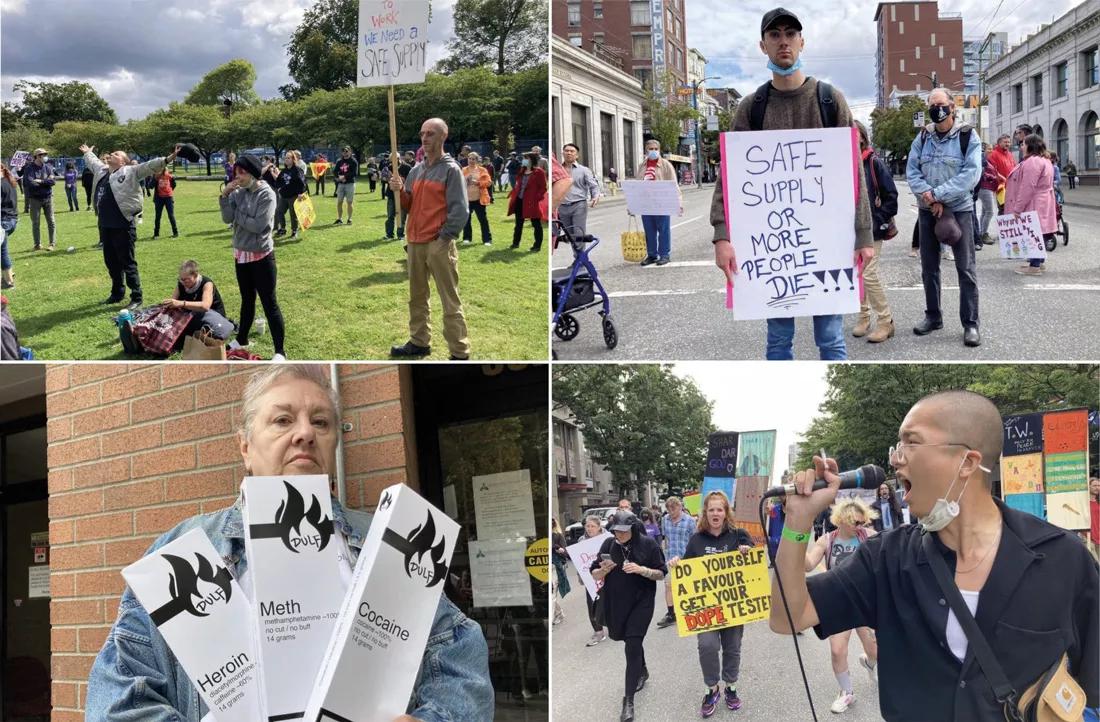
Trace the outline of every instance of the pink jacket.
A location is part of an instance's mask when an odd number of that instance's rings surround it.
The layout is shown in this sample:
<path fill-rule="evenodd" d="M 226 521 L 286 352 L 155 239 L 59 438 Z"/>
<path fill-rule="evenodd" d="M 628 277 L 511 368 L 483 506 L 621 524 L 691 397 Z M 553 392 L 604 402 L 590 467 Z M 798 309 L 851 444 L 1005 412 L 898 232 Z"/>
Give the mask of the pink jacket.
<path fill-rule="evenodd" d="M 1007 179 L 1004 208 L 1006 214 L 1035 210 L 1038 214 L 1042 234 L 1054 233 L 1057 229 L 1056 206 L 1053 185 L 1053 172 L 1051 162 L 1040 156 L 1030 156 L 1012 170 Z"/>

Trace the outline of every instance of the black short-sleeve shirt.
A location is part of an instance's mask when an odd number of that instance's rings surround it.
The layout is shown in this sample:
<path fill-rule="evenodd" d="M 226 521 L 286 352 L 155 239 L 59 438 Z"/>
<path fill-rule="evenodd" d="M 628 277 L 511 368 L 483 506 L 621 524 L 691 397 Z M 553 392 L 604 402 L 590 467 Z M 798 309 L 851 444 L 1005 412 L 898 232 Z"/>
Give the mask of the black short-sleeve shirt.
<path fill-rule="evenodd" d="M 813 629 L 820 638 L 861 626 L 874 627 L 879 648 L 880 712 L 890 722 L 997 720 L 1005 719 L 969 644 L 967 657 L 961 664 L 947 646 L 946 629 L 949 605 L 939 589 L 922 546 L 922 531 L 918 525 L 904 526 L 869 538 L 843 566 L 807 578 L 807 584 L 820 624 Z M 1004 519 L 1004 528 L 990 575 L 980 594 L 975 619 L 1014 688 L 1021 693 L 1066 652 L 1071 673 L 1086 692 L 1088 707 L 1100 703 L 1100 577 L 1096 561 L 1074 535 L 1031 515 L 1008 508 L 995 499 Z M 957 558 L 936 536 L 935 545 L 953 572 Z"/>

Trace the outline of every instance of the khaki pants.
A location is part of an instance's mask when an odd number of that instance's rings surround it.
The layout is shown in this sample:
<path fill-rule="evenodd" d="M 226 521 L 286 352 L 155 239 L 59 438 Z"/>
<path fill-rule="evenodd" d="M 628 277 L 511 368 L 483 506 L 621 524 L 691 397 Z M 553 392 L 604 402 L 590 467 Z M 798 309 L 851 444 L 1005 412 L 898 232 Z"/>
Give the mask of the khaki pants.
<path fill-rule="evenodd" d="M 865 292 L 865 297 L 861 304 L 861 317 L 870 318 L 870 311 L 873 310 L 878 319 L 879 323 L 892 323 L 891 313 L 886 298 L 885 289 L 878 272 L 879 260 L 883 244 L 882 240 L 875 240 L 874 245 L 874 257 L 864 266 L 863 273 Z"/>
<path fill-rule="evenodd" d="M 434 280 L 444 313 L 444 333 L 451 355 L 464 358 L 469 355 L 470 348 L 467 336 L 467 328 L 458 289 L 459 279 L 457 269 L 458 253 L 454 240 L 446 241 L 436 239 L 428 243 L 408 243 L 408 268 L 410 287 L 410 337 L 413 344 L 426 347 L 430 345 L 431 334 L 429 301 L 430 297 L 429 274 Z"/>

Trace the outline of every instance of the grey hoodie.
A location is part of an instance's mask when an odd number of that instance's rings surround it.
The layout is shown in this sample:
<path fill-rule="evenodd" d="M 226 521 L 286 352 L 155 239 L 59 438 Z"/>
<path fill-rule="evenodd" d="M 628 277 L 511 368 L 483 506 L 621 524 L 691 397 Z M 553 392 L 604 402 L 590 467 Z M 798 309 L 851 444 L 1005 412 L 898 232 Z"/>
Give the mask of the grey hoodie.
<path fill-rule="evenodd" d="M 132 222 L 135 216 L 142 211 L 143 201 L 142 180 L 159 172 L 166 167 L 165 157 L 159 157 L 141 164 L 121 167 L 111 175 L 110 181 L 112 193 L 119 208 L 126 220 Z M 94 174 L 94 185 L 98 185 L 103 175 L 109 173 L 109 167 L 104 163 L 91 151 L 87 151 L 83 157 L 86 165 Z"/>
<path fill-rule="evenodd" d="M 227 195 L 219 195 L 219 203 L 223 222 L 233 225 L 233 249 L 253 253 L 268 252 L 274 249 L 272 234 L 276 203 L 276 193 L 267 183 L 257 179 L 251 189 L 237 188 Z"/>

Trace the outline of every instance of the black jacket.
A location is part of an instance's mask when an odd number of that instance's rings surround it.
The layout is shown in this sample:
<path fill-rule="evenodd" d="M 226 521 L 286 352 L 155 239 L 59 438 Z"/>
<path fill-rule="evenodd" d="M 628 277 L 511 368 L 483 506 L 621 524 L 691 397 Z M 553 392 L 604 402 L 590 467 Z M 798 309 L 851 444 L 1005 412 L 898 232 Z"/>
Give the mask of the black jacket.
<path fill-rule="evenodd" d="M 896 216 L 898 211 L 898 192 L 890 172 L 884 163 L 877 156 L 873 154 L 864 160 L 864 174 L 869 185 L 869 198 L 873 222 L 873 240 L 884 240 L 886 228 L 890 220 Z M 880 205 L 876 207 L 876 190 Z M 872 162 L 874 175 L 872 177 Z"/>
<path fill-rule="evenodd" d="M 18 198 L 17 189 L 5 178 L 0 178 L 0 219 L 5 220 L 11 220 L 18 218 Z"/>
<path fill-rule="evenodd" d="M 281 198 L 288 199 L 294 199 L 306 191 L 305 179 L 301 171 L 298 167 L 294 166 L 293 167 L 280 169 L 280 174 L 275 180 L 275 189 Z"/>
<path fill-rule="evenodd" d="M 718 537 L 706 530 L 697 532 L 689 539 L 684 556 L 685 559 L 699 557 L 709 554 L 716 554 L 737 551 L 740 546 L 755 546 L 751 537 L 745 529 L 738 527 L 728 527 Z"/>

